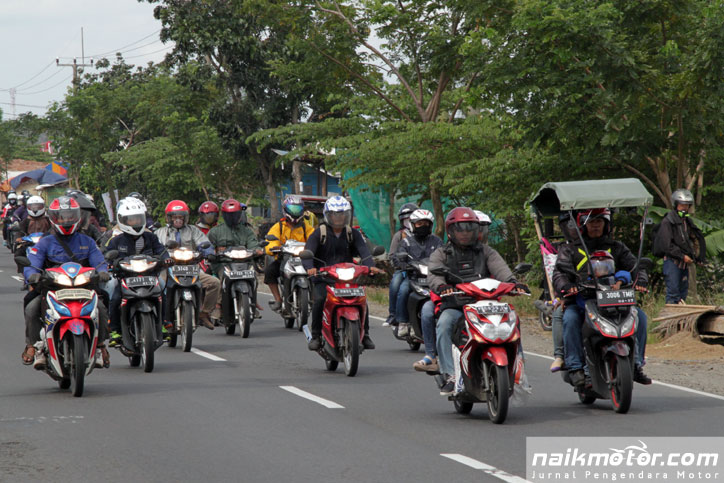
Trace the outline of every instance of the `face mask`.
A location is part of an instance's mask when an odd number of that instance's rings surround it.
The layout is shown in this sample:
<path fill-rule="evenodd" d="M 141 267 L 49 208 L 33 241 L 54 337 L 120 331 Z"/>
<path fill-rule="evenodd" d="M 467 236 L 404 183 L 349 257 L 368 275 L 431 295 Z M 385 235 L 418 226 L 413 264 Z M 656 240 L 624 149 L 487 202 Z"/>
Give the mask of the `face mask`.
<path fill-rule="evenodd" d="M 679 216 L 683 218 L 684 217 L 688 217 L 689 215 L 688 211 L 682 210 L 680 211 L 678 211 Z"/>
<path fill-rule="evenodd" d="M 418 227 L 414 227 L 413 229 L 413 233 L 414 235 L 419 237 L 424 238 L 428 236 L 432 233 L 432 227 L 426 224 L 423 225 Z"/>

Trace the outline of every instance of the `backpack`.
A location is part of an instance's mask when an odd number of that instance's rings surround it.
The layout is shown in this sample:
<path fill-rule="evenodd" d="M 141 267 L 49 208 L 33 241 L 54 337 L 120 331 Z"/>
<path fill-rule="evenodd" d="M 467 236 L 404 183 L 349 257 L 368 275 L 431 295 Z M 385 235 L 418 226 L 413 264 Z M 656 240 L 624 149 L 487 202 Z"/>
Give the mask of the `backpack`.
<path fill-rule="evenodd" d="M 320 244 L 325 245 L 327 238 L 327 225 L 323 223 L 319 225 L 320 233 Z M 352 228 L 349 226 L 345 226 L 345 230 L 347 238 L 349 244 L 353 244 L 353 237 Z"/>
<path fill-rule="evenodd" d="M 651 232 L 651 238 L 652 242 L 651 247 L 652 254 L 656 257 L 663 258 L 665 254 L 657 242 L 658 234 L 661 227 L 662 221 L 653 225 Z"/>

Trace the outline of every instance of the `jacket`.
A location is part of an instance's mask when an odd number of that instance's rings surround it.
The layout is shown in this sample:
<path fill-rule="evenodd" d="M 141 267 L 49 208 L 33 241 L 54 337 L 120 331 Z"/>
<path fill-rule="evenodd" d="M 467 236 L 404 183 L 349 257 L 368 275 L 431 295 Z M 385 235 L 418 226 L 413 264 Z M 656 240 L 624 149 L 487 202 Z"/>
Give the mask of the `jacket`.
<path fill-rule="evenodd" d="M 229 225 L 221 224 L 214 227 L 209 231 L 208 236 L 209 241 L 217 248 L 224 248 L 236 246 L 243 246 L 250 250 L 258 247 L 259 243 L 256 236 L 251 228 L 242 223 L 232 228 Z"/>
<path fill-rule="evenodd" d="M 26 209 L 25 205 L 21 205 L 16 208 L 14 212 L 13 211 L 12 219 L 19 222 L 25 220 L 28 216 L 27 207 Z"/>
<path fill-rule="evenodd" d="M 267 255 L 275 255 L 270 249 L 281 246 L 288 240 L 294 240 L 307 243 L 306 242 L 310 235 L 314 232 L 314 228 L 313 228 L 305 222 L 303 222 L 296 226 L 292 225 L 284 218 L 270 228 L 267 235 L 272 235 L 278 238 L 278 240 L 271 240 L 265 248 Z"/>
<path fill-rule="evenodd" d="M 415 236 L 410 236 L 403 239 L 399 244 L 396 256 L 400 269 L 406 269 L 408 265 L 409 260 L 418 261 L 430 258 L 431 254 L 443 244 L 441 239 L 435 235 L 430 234 L 422 241 Z M 399 256 L 403 254 L 407 254 L 410 257 Z"/>
<path fill-rule="evenodd" d="M 553 274 L 553 285 L 557 294 L 561 294 L 577 284 L 583 282 L 589 278 L 587 259 L 580 240 L 564 245 L 560 248 Z M 632 272 L 636 264 L 636 257 L 621 241 L 615 241 L 605 236 L 597 239 L 584 238 L 589 253 L 601 250 L 609 251 L 614 259 L 616 271 L 623 270 Z M 636 285 L 644 286 L 648 285 L 648 277 L 645 271 L 641 270 L 636 273 L 631 273 L 631 277 Z"/>
<path fill-rule="evenodd" d="M 684 255 L 687 255 L 694 260 L 700 262 L 705 262 L 706 250 L 706 243 L 703 235 L 701 231 L 688 217 L 680 217 L 676 210 L 672 210 L 663 218 L 654 242 L 654 252 L 658 253 L 662 253 L 667 257 L 677 261 L 683 261 Z M 698 254 L 695 246 L 698 245 Z"/>
<path fill-rule="evenodd" d="M 111 239 L 105 250 L 117 250 L 121 258 L 136 254 L 136 238 L 126 233 L 122 234 Z M 155 256 L 163 260 L 169 258 L 166 248 L 160 242 L 157 236 L 153 233 L 146 231 L 141 234 L 144 240 L 144 245 L 141 254 Z"/>
<path fill-rule="evenodd" d="M 165 246 L 170 240 L 174 240 L 178 242 L 180 247 L 186 247 L 195 250 L 200 245 L 204 243 L 209 242 L 209 238 L 195 226 L 186 224 L 180 230 L 170 226 L 166 226 L 158 229 L 155 233 L 160 243 Z M 205 254 L 208 254 L 212 252 L 212 247 L 201 251 Z"/>
<path fill-rule="evenodd" d="M 429 270 L 427 281 L 432 292 L 440 293 L 442 286 L 459 283 L 459 280 L 449 280 L 443 275 L 433 274 L 433 270 L 445 267 L 454 270 L 453 263 L 456 256 L 471 256 L 474 263 L 472 268 L 473 276 L 463 277 L 468 281 L 489 277 L 504 282 L 517 282 L 512 272 L 503 258 L 498 252 L 486 244 L 479 242 L 471 248 L 462 250 L 449 242 L 436 249 L 431 255 L 428 266 Z"/>
<path fill-rule="evenodd" d="M 397 231 L 393 236 L 390 244 L 390 248 L 388 254 L 388 258 L 396 270 L 400 270 L 401 269 L 399 261 L 397 257 L 397 253 L 399 249 L 400 242 L 412 234 L 405 228 Z"/>
<path fill-rule="evenodd" d="M 20 234 L 28 235 L 32 233 L 39 232 L 47 233 L 51 231 L 52 226 L 48 218 L 44 216 L 38 218 L 28 217 L 19 223 L 17 229 Z"/>
<path fill-rule="evenodd" d="M 25 267 L 23 272 L 26 282 L 32 273 L 40 273 L 42 269 L 59 266 L 64 263 L 74 261 L 66 252 L 57 239 L 60 235 L 53 233 L 53 235 L 44 237 L 34 246 L 27 250 L 27 255 L 31 263 L 30 267 Z M 62 238 L 74 256 L 75 260 L 83 266 L 95 268 L 99 271 L 107 271 L 108 267 L 102 254 L 93 240 L 89 237 L 80 233 L 76 233 Z"/>
<path fill-rule="evenodd" d="M 374 262 L 366 243 L 359 230 L 349 227 L 347 228 L 352 230 L 352 243 L 350 244 L 347 236 L 344 230 L 337 237 L 331 227 L 324 222 L 309 236 L 304 249 L 312 251 L 318 260 L 311 259 L 302 261 L 303 265 L 305 269 L 318 268 L 329 266 L 339 263 L 349 263 L 353 262 L 353 258 L 358 255 L 361 259 L 361 264 L 370 267 L 374 266 Z M 321 244 L 321 226 L 326 226 L 327 233 L 325 243 Z"/>

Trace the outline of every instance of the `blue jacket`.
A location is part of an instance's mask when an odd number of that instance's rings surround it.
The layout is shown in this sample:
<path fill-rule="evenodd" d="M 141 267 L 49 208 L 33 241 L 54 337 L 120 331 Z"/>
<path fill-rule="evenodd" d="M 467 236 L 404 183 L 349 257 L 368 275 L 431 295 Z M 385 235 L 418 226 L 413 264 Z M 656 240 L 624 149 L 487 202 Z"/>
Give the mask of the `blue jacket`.
<path fill-rule="evenodd" d="M 59 243 L 56 237 L 61 236 L 54 233 L 41 239 L 35 246 L 28 249 L 26 253 L 32 265 L 24 268 L 25 281 L 34 273 L 40 273 L 42 269 L 59 266 L 64 263 L 73 261 Z M 80 233 L 76 233 L 63 239 L 77 260 L 82 266 L 93 267 L 100 271 L 107 271 L 108 267 L 102 254 L 96 245 L 93 239 Z"/>
<path fill-rule="evenodd" d="M 17 207 L 13 213 L 12 219 L 19 222 L 22 221 L 27 218 L 28 214 L 25 205 L 21 205 Z"/>
<path fill-rule="evenodd" d="M 113 238 L 107 245 L 106 250 L 118 250 L 120 258 L 124 258 L 128 256 L 136 254 L 136 241 L 134 237 L 123 232 L 122 234 Z M 158 238 L 155 234 L 145 231 L 142 235 L 144 239 L 144 247 L 141 253 L 147 255 L 155 256 L 163 260 L 169 258 L 166 248 L 160 243 Z"/>

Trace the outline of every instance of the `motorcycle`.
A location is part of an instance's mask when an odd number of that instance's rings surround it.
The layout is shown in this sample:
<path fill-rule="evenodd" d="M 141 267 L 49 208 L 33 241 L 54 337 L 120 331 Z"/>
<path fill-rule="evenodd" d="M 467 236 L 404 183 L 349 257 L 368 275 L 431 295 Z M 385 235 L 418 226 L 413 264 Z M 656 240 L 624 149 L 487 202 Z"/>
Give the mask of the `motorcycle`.
<path fill-rule="evenodd" d="M 430 293 L 429 286 L 427 282 L 428 266 L 428 260 L 422 260 L 420 261 L 408 261 L 408 279 L 411 288 L 407 302 L 409 329 L 408 333 L 404 335 L 399 335 L 399 326 L 392 326 L 393 334 L 397 339 L 407 342 L 411 351 L 417 351 L 424 342 L 421 323 L 421 313 L 423 305 L 430 299 Z"/>
<path fill-rule="evenodd" d="M 162 292 L 159 281 L 158 274 L 162 267 L 160 259 L 146 255 L 134 255 L 118 260 L 118 251 L 112 250 L 106 254 L 106 259 L 113 262 L 113 273 L 121 285 L 121 320 L 122 338 L 121 343 L 117 346 L 121 353 L 129 359 L 130 367 L 137 367 L 143 365 L 144 372 L 149 373 L 153 371 L 155 361 L 154 356 L 154 351 L 164 343 L 161 335 L 162 311 Z"/>
<path fill-rule="evenodd" d="M 202 259 L 200 252 L 184 247 L 178 247 L 177 242 L 173 241 L 167 244 L 170 256 L 174 261 L 174 265 L 167 268 L 166 298 L 167 302 L 168 316 L 173 322 L 173 327 L 170 331 L 169 347 L 176 347 L 179 334 L 181 335 L 181 347 L 184 352 L 190 352 L 192 345 L 193 334 L 198 325 L 199 308 L 203 297 L 203 289 L 199 276 L 201 271 L 199 263 Z M 206 248 L 202 244 L 201 249 Z"/>
<path fill-rule="evenodd" d="M 20 242 L 15 243 L 15 252 L 14 252 L 16 256 L 23 256 L 27 253 L 27 249 L 33 247 L 41 238 L 45 236 L 45 233 L 41 232 L 35 232 L 22 237 Z M 18 273 L 22 273 L 22 267 L 18 264 Z M 23 285 L 23 290 L 27 290 L 27 286 Z"/>
<path fill-rule="evenodd" d="M 359 278 L 371 273 L 369 267 L 352 263 L 341 263 L 320 268 L 318 273 L 334 284 L 326 286 L 327 294 L 322 319 L 322 345 L 318 351 L 319 355 L 325 360 L 326 370 L 335 372 L 340 361 L 343 362 L 346 376 L 353 377 L 357 373 L 360 355 L 364 350 L 361 342 L 365 335 L 364 322 L 367 316 L 367 306 L 365 289 L 357 283 Z M 305 250 L 300 253 L 300 259 L 313 259 L 314 255 L 312 251 Z M 380 246 L 376 246 L 372 252 L 373 256 L 381 255 L 385 250 Z M 306 324 L 303 328 L 307 340 L 311 341 L 312 336 L 309 328 Z"/>
<path fill-rule="evenodd" d="M 214 255 L 209 255 L 208 259 L 222 264 L 221 277 L 222 305 L 222 321 L 225 326 L 227 335 L 234 335 L 238 324 L 242 338 L 248 338 L 253 320 L 257 289 L 258 283 L 253 265 L 253 261 L 263 255 L 257 255 L 254 250 L 248 250 L 244 247 L 229 247 L 222 253 Z"/>
<path fill-rule="evenodd" d="M 292 329 L 296 323 L 298 330 L 303 331 L 302 327 L 307 324 L 311 308 L 310 285 L 307 273 L 303 266 L 299 255 L 304 249 L 305 243 L 297 240 L 287 240 L 283 245 L 271 250 L 282 254 L 281 267 L 281 279 L 279 284 L 282 297 L 282 314 L 286 328 Z M 279 240 L 273 235 L 267 235 L 267 241 Z"/>
<path fill-rule="evenodd" d="M 74 397 L 82 397 L 84 390 L 85 376 L 89 375 L 96 366 L 96 352 L 98 341 L 98 297 L 95 289 L 98 279 L 97 270 L 72 262 L 67 262 L 58 267 L 44 269 L 34 290 L 42 290 L 44 300 L 41 306 L 46 310 L 42 315 L 44 327 L 41 331 L 41 341 L 36 344 L 36 350 L 41 351 L 46 355 L 48 363 L 44 370 L 51 378 L 57 381 L 61 389 L 70 389 Z M 18 265 L 24 267 L 31 266 L 30 260 L 23 256 L 18 256 L 14 259 Z"/>
<path fill-rule="evenodd" d="M 521 377 L 522 365 L 517 363 L 521 341 L 520 323 L 513 306 L 499 300 L 506 295 L 522 295 L 515 291 L 515 284 L 487 278 L 474 281 L 458 283 L 455 291 L 446 296 L 462 297 L 456 299 L 458 305 L 462 306 L 463 324 L 454 336 L 453 356 L 456 360 L 456 388 L 454 394 L 448 397 L 459 414 L 469 414 L 475 403 L 486 403 L 490 420 L 496 424 L 503 424 L 508 414 L 509 400 L 513 395 L 515 382 Z M 523 273 L 532 267 L 528 264 L 518 264 L 513 273 Z M 440 376 L 436 376 L 440 388 L 444 382 Z M 446 268 L 440 273 L 450 273 Z"/>

